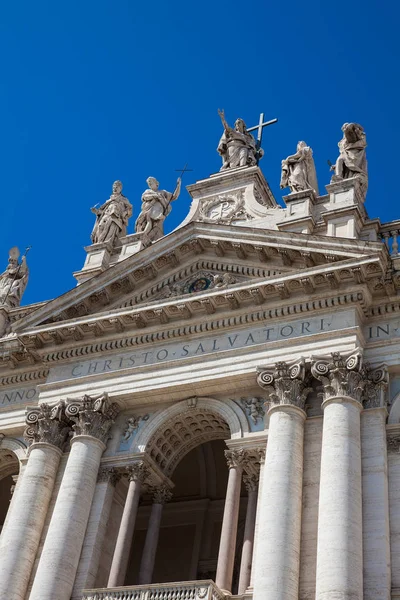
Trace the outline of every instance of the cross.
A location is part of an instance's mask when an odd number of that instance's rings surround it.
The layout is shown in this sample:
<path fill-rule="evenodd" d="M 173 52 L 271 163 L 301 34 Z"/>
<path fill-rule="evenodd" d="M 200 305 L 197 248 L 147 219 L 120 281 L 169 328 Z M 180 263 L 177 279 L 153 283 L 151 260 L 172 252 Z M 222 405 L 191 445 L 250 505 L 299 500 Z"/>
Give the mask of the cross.
<path fill-rule="evenodd" d="M 192 171 L 192 169 L 188 169 L 187 167 L 188 163 L 186 163 L 183 168 L 184 169 L 177 169 L 174 171 L 180 172 L 180 178 L 182 178 L 184 173 L 187 172 Z"/>
<path fill-rule="evenodd" d="M 265 122 L 263 122 L 264 118 L 264 113 L 260 113 L 259 124 L 256 126 L 247 129 L 248 133 L 249 132 L 257 130 L 257 137 L 256 144 L 257 150 L 260 150 L 262 141 L 263 129 L 265 127 L 273 124 L 277 122 L 278 120 L 279 119 L 275 119 Z"/>

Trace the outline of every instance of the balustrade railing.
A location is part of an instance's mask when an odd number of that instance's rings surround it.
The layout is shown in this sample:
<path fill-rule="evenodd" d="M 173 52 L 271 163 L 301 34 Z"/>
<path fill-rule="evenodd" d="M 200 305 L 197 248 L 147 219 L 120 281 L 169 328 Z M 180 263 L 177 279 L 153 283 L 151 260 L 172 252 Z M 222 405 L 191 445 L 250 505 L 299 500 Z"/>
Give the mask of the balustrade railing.
<path fill-rule="evenodd" d="M 211 580 L 198 581 L 167 583 L 111 588 L 107 588 L 88 590 L 84 590 L 82 600 L 224 600 L 225 596 Z"/>
<path fill-rule="evenodd" d="M 396 256 L 399 254 L 400 234 L 400 221 L 398 220 L 389 223 L 383 224 L 380 229 L 379 234 L 382 240 L 385 244 L 391 256 Z"/>

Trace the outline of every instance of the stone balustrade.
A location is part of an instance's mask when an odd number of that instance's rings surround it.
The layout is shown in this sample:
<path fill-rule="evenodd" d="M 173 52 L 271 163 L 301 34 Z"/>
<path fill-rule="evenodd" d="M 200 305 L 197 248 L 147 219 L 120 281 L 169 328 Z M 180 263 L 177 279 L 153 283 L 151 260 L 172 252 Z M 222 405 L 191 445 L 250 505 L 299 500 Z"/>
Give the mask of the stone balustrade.
<path fill-rule="evenodd" d="M 82 600 L 224 600 L 225 596 L 211 579 L 210 580 L 197 581 L 179 582 L 112 588 L 106 588 L 90 590 L 84 590 Z"/>
<path fill-rule="evenodd" d="M 399 253 L 400 231 L 400 220 L 396 220 L 389 223 L 383 224 L 379 230 L 379 235 L 386 246 L 391 256 L 397 256 Z"/>

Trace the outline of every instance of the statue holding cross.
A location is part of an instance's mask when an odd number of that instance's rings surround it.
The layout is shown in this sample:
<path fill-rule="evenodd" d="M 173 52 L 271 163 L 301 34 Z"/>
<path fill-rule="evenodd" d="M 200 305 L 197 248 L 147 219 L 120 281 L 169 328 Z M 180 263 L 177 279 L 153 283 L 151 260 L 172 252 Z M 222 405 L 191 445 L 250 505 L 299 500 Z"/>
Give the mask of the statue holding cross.
<path fill-rule="evenodd" d="M 251 166 L 256 166 L 263 155 L 263 151 L 261 147 L 263 127 L 277 122 L 277 118 L 268 122 L 263 122 L 264 114 L 261 112 L 259 125 L 247 129 L 243 119 L 237 119 L 233 128 L 229 126 L 225 119 L 225 115 L 223 110 L 218 110 L 224 128 L 224 132 L 220 140 L 217 150 L 221 156 L 223 163 L 220 171 L 232 168 Z M 250 132 L 257 130 L 257 139 L 256 141 Z"/>

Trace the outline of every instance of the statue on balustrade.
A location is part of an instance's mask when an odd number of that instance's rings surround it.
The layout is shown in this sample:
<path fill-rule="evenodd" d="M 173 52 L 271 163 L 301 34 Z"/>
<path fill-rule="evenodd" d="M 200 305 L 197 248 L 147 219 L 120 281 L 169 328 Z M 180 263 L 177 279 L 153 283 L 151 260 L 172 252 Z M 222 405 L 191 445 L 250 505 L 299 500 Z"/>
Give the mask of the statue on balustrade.
<path fill-rule="evenodd" d="M 114 247 L 119 238 L 125 236 L 129 219 L 132 214 L 132 206 L 129 201 L 122 193 L 122 185 L 121 181 L 115 181 L 112 188 L 112 193 L 110 197 L 100 208 L 94 207 L 90 210 L 96 215 L 96 221 L 92 232 L 91 239 L 93 244 L 105 242 L 111 242 Z"/>
<path fill-rule="evenodd" d="M 14 308 L 19 306 L 28 281 L 29 271 L 26 261 L 26 256 L 24 255 L 21 262 L 19 262 L 20 253 L 17 247 L 13 247 L 9 253 L 9 260 L 7 268 L 0 276 L 0 306 L 7 306 L 11 308 Z"/>
<path fill-rule="evenodd" d="M 318 197 L 318 186 L 312 149 L 303 141 L 299 141 L 297 145 L 297 149 L 296 153 L 288 157 L 282 161 L 282 169 L 280 187 L 283 189 L 289 186 L 291 193 L 312 189 Z"/>
<path fill-rule="evenodd" d="M 345 123 L 342 127 L 343 137 L 338 144 L 339 150 L 339 156 L 335 164 L 330 168 L 334 173 L 331 180 L 331 183 L 355 177 L 359 178 L 362 189 L 365 195 L 368 185 L 368 177 L 366 153 L 366 149 L 367 145 L 365 132 L 362 126 L 356 123 Z"/>
<path fill-rule="evenodd" d="M 149 177 L 146 181 L 148 185 L 148 189 L 142 194 L 142 202 L 141 211 L 137 219 L 135 226 L 135 232 L 143 234 L 147 241 L 152 242 L 160 238 L 164 235 L 163 228 L 163 224 L 166 218 L 171 211 L 171 202 L 178 198 L 181 190 L 181 177 L 178 178 L 174 192 L 170 192 L 159 189 L 159 182 L 153 177 Z"/>
<path fill-rule="evenodd" d="M 257 149 L 256 141 L 253 136 L 247 130 L 245 122 L 240 118 L 236 120 L 233 128 L 229 126 L 225 119 L 225 115 L 223 110 L 218 110 L 224 128 L 224 132 L 220 140 L 217 150 L 221 156 L 223 163 L 220 171 L 232 168 L 250 166 L 255 166 L 263 154 L 263 149 Z"/>

